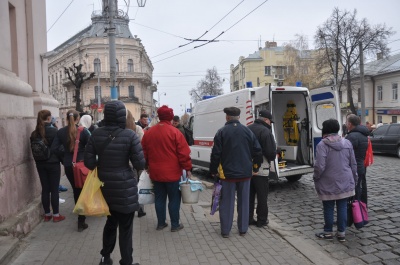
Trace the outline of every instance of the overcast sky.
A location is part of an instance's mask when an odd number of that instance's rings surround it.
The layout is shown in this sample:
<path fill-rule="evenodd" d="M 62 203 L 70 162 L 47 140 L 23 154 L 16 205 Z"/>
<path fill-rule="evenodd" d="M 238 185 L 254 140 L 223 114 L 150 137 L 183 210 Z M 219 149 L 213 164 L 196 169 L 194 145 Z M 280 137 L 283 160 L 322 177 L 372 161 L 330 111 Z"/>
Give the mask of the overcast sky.
<path fill-rule="evenodd" d="M 334 7 L 350 10 L 357 9 L 358 19 L 367 18 L 370 24 L 385 24 L 397 32 L 390 39 L 391 54 L 400 53 L 400 0 L 394 0 L 279 0 L 202 0 L 147 0 L 145 7 L 137 7 L 137 0 L 131 0 L 128 14 L 131 20 L 129 30 L 140 38 L 154 66 L 153 82 L 159 82 L 158 88 L 161 104 L 166 104 L 174 109 L 175 114 L 180 115 L 184 114 L 184 107 L 189 108 L 191 101 L 188 91 L 196 85 L 198 81 L 204 77 L 207 69 L 215 66 L 220 74 L 225 80 L 223 86 L 225 93 L 229 93 L 229 69 L 231 64 L 236 65 L 240 56 L 246 56 L 258 50 L 260 38 L 262 47 L 266 41 L 276 40 L 279 45 L 294 39 L 296 33 L 308 36 L 310 49 L 314 47 L 313 38 L 318 26 L 324 23 L 331 14 Z M 47 40 L 49 51 L 89 25 L 91 21 L 90 17 L 93 10 L 101 10 L 101 0 L 62 0 L 46 0 L 47 10 L 47 30 L 59 19 L 48 32 Z M 223 32 L 217 41 L 195 49 L 193 48 L 201 43 L 197 42 L 178 49 L 178 46 L 188 43 L 184 38 L 196 39 L 206 32 L 210 31 L 201 39 L 213 39 Z M 118 0 L 119 9 L 127 11 L 126 3 L 122 0 Z M 158 92 L 153 96 L 158 101 Z M 246 17 L 253 9 L 257 9 Z M 60 17 L 65 8 L 65 13 Z"/>

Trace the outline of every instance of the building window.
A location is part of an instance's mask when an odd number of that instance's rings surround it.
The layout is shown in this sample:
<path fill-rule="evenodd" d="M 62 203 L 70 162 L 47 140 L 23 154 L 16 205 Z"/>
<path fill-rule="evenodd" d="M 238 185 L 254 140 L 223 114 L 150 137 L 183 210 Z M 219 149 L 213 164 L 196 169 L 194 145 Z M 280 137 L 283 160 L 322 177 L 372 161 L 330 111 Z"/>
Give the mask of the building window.
<path fill-rule="evenodd" d="M 243 68 L 242 71 L 242 75 L 243 75 L 242 77 L 244 80 L 245 76 L 245 68 Z"/>
<path fill-rule="evenodd" d="M 379 101 L 382 101 L 383 95 L 383 91 L 382 86 L 377 86 L 377 94 L 378 92 L 377 96 L 377 100 Z"/>
<path fill-rule="evenodd" d="M 395 123 L 397 123 L 397 116 L 392 116 L 392 121 L 393 125 Z M 392 126 L 392 127 L 396 128 L 393 126 Z"/>
<path fill-rule="evenodd" d="M 56 80 L 56 84 L 58 84 L 58 76 L 59 75 L 55 74 L 56 75 L 56 79 L 54 80 Z"/>
<path fill-rule="evenodd" d="M 119 62 L 116 58 L 116 72 L 119 72 Z"/>
<path fill-rule="evenodd" d="M 287 68 L 284 66 L 278 66 L 274 67 L 276 68 L 276 74 L 279 75 L 285 75 L 287 71 Z"/>
<path fill-rule="evenodd" d="M 134 98 L 135 97 L 134 92 L 134 86 L 132 85 L 130 86 L 128 86 L 129 94 L 129 98 Z"/>
<path fill-rule="evenodd" d="M 343 91 L 339 90 L 339 102 L 342 103 L 343 101 Z"/>
<path fill-rule="evenodd" d="M 99 96 L 101 100 L 101 86 L 95 86 L 95 99 L 98 103 Z"/>
<path fill-rule="evenodd" d="M 132 73 L 134 71 L 133 64 L 133 60 L 132 59 L 128 59 L 128 63 L 127 61 L 128 70 L 127 68 L 128 72 Z"/>
<path fill-rule="evenodd" d="M 293 74 L 294 72 L 294 66 L 292 65 L 287 67 L 288 74 Z M 306 73 L 305 74 L 308 74 L 308 69 L 309 68 L 305 67 Z M 303 72 L 304 73 L 304 69 Z"/>
<path fill-rule="evenodd" d="M 54 75 L 52 75 L 51 77 L 52 83 L 51 81 L 51 85 L 54 85 Z"/>
<path fill-rule="evenodd" d="M 16 8 L 12 4 L 8 3 L 9 11 L 9 23 L 10 29 L 9 27 L 10 33 L 10 41 L 11 46 L 9 52 L 11 52 L 11 58 L 10 56 L 11 62 L 11 69 L 17 76 L 19 75 L 18 64 L 19 58 L 18 47 L 18 43 L 17 22 L 17 13 Z M 2 22 L 2 26 L 4 22 L 4 20 L 3 19 Z M 7 1 L 4 3 L 10 2 L 12 1 Z"/>
<path fill-rule="evenodd" d="M 100 73 L 101 71 L 101 63 L 99 58 L 96 58 L 94 61 L 94 72 L 96 73 Z"/>
<path fill-rule="evenodd" d="M 380 115 L 377 116 L 378 122 L 378 123 L 382 123 L 382 116 Z"/>
<path fill-rule="evenodd" d="M 398 85 L 397 83 L 393 83 L 392 86 L 392 100 L 397 100 L 398 98 Z"/>
<path fill-rule="evenodd" d="M 357 91 L 357 101 L 360 102 L 361 102 L 361 88 L 358 88 Z"/>
<path fill-rule="evenodd" d="M 270 74 L 271 76 L 271 66 L 265 66 L 265 75 L 269 76 Z"/>

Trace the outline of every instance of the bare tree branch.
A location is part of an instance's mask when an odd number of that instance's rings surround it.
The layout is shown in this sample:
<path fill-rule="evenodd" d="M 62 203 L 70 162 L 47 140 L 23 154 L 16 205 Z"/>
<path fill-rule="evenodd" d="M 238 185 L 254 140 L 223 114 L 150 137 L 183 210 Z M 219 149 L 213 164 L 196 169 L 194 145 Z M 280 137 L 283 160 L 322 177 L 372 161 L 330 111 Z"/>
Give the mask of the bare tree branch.
<path fill-rule="evenodd" d="M 359 44 L 363 43 L 363 50 L 365 54 L 374 54 L 379 52 L 384 56 L 389 53 L 389 49 L 387 45 L 388 39 L 393 33 L 392 29 L 380 24 L 371 26 L 365 18 L 357 21 L 357 9 L 352 12 L 335 8 L 331 15 L 318 29 L 314 37 L 315 41 L 316 47 L 324 51 L 324 55 L 319 57 L 318 65 L 328 64 L 331 71 L 331 75 L 336 82 L 339 91 L 344 81 L 347 91 L 347 99 L 352 113 L 356 113 L 356 111 L 353 100 L 351 80 L 353 70 L 358 67 L 360 57 Z M 317 69 L 324 71 L 323 67 Z"/>

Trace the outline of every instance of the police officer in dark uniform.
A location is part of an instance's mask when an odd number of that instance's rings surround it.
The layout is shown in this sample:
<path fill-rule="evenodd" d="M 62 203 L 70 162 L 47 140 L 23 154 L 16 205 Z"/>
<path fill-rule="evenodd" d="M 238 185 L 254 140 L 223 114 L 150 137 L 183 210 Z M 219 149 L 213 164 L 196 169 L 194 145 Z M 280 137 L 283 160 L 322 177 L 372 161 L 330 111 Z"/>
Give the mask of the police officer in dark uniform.
<path fill-rule="evenodd" d="M 239 122 L 240 109 L 233 107 L 223 109 L 226 114 L 226 121 L 225 126 L 218 130 L 214 138 L 214 143 L 211 154 L 210 171 L 211 175 L 215 178 L 218 176 L 221 182 L 223 193 L 219 206 L 221 229 L 221 233 L 224 238 L 228 238 L 232 227 L 235 201 L 235 194 L 237 190 L 237 210 L 238 214 L 237 223 L 240 235 L 244 236 L 248 230 L 249 212 L 249 203 L 250 181 L 253 174 L 253 170 L 257 172 L 262 160 L 262 154 L 260 145 L 252 132 L 245 126 Z"/>
<path fill-rule="evenodd" d="M 249 225 L 256 225 L 257 227 L 261 227 L 265 226 L 269 223 L 268 216 L 268 206 L 267 201 L 269 185 L 268 180 L 268 176 L 262 176 L 254 175 L 251 180 L 250 189 Z M 276 145 L 274 137 L 271 130 L 271 123 L 273 123 L 272 116 L 270 112 L 266 110 L 260 110 L 258 117 L 253 123 L 247 127 L 253 132 L 260 144 L 262 149 L 262 153 L 266 161 L 268 161 L 268 164 L 275 159 L 276 155 Z M 253 220 L 255 204 L 255 198 L 257 194 L 257 207 L 256 211 L 257 215 L 257 221 Z"/>

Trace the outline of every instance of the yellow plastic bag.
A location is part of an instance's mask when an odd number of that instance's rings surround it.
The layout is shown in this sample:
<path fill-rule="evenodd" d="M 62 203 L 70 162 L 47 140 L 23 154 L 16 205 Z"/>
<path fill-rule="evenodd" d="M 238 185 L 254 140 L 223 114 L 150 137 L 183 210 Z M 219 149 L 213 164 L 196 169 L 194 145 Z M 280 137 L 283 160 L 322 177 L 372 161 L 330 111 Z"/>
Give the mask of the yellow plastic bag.
<path fill-rule="evenodd" d="M 93 169 L 95 170 L 90 171 L 84 184 L 83 188 L 76 204 L 72 212 L 79 215 L 92 216 L 106 216 L 110 215 L 109 208 L 103 196 L 100 188 L 104 183 L 100 181 L 98 177 L 97 168 Z"/>

